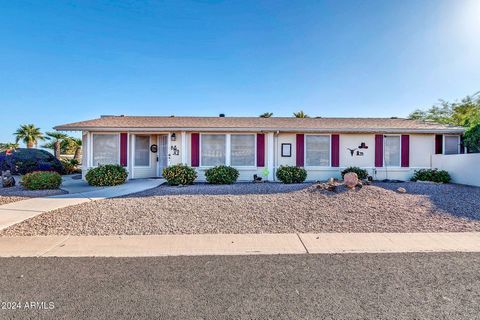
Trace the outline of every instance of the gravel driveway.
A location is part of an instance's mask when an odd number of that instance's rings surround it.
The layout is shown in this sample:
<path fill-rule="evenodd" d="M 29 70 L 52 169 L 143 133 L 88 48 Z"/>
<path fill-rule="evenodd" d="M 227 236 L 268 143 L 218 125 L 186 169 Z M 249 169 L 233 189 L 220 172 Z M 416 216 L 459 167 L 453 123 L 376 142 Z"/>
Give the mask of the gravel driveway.
<path fill-rule="evenodd" d="M 274 184 L 237 184 L 228 186 L 197 185 L 185 187 L 170 187 L 165 185 L 140 193 L 119 198 L 96 201 L 57 210 L 40 215 L 2 231 L 0 235 L 67 235 L 177 234 L 212 233 L 275 233 L 298 232 L 426 232 L 455 231 L 480 231 L 480 188 L 455 185 L 407 183 L 378 183 L 351 192 L 342 187 L 337 193 L 318 189 L 309 184 L 292 185 Z M 394 191 L 401 186 L 407 189 L 406 195 Z"/>
<path fill-rule="evenodd" d="M 22 187 L 17 185 L 13 187 L 7 188 L 0 188 L 0 205 L 19 201 L 24 200 L 35 197 L 41 197 L 62 194 L 67 193 L 62 190 L 27 190 Z"/>

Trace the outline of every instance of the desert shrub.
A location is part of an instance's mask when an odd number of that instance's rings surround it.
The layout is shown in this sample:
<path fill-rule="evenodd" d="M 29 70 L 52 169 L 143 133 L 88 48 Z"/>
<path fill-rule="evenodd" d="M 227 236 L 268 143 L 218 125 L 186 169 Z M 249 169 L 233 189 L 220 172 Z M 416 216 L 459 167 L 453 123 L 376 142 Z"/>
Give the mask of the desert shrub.
<path fill-rule="evenodd" d="M 80 173 L 81 171 L 82 170 L 78 168 L 79 162 L 75 159 L 62 159 L 61 162 L 65 170 L 65 173 L 68 174 Z"/>
<path fill-rule="evenodd" d="M 177 165 L 172 165 L 163 169 L 163 176 L 167 181 L 168 185 L 188 185 L 193 184 L 194 180 L 197 178 L 197 174 L 195 170 L 187 165 L 181 164 L 175 164 Z"/>
<path fill-rule="evenodd" d="M 342 178 L 343 178 L 346 173 L 352 172 L 356 173 L 359 179 L 362 180 L 367 179 L 368 175 L 368 171 L 359 167 L 349 167 L 347 168 L 341 172 Z"/>
<path fill-rule="evenodd" d="M 37 171 L 25 174 L 22 178 L 22 182 L 21 183 L 24 188 L 31 190 L 38 190 L 57 189 L 60 187 L 62 180 L 61 176 L 57 172 L 41 171 Z"/>
<path fill-rule="evenodd" d="M 432 169 L 421 169 L 419 170 L 415 170 L 413 177 L 410 179 L 413 181 L 430 181 L 440 183 L 448 183 L 452 180 L 448 172 L 444 170 Z"/>
<path fill-rule="evenodd" d="M 239 171 L 233 167 L 222 165 L 205 170 L 205 175 L 207 182 L 213 184 L 231 184 L 236 182 L 239 176 Z"/>
<path fill-rule="evenodd" d="M 303 168 L 292 166 L 280 166 L 276 172 L 276 177 L 282 182 L 286 184 L 296 183 L 300 183 L 304 182 L 307 176 L 307 171 Z"/>
<path fill-rule="evenodd" d="M 50 153 L 44 150 L 23 148 L 18 148 L 11 153 L 11 155 L 7 155 L 6 152 L 0 152 L 0 168 L 3 170 L 10 170 L 12 174 L 16 175 L 19 174 L 23 175 L 35 171 L 54 171 L 60 174 L 64 174 L 65 170 L 61 162 Z"/>
<path fill-rule="evenodd" d="M 86 173 L 85 177 L 89 185 L 96 186 L 113 186 L 123 184 L 126 180 L 128 176 L 127 170 L 123 167 L 119 165 L 113 165 L 102 165 L 91 169 Z"/>

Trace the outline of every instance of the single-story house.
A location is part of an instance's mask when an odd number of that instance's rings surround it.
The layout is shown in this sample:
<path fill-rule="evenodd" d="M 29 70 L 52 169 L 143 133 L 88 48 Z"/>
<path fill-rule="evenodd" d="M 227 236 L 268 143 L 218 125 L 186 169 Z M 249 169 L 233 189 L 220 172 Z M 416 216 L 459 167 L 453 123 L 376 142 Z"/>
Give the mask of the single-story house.
<path fill-rule="evenodd" d="M 204 180 L 204 170 L 217 165 L 231 165 L 240 171 L 240 180 L 252 180 L 254 174 L 275 182 L 275 172 L 278 167 L 284 165 L 304 167 L 308 173 L 307 180 L 325 180 L 331 177 L 339 177 L 342 170 L 350 165 L 367 169 L 374 179 L 409 179 L 417 168 L 431 168 L 431 158 L 433 154 L 456 154 L 465 152 L 461 140 L 464 128 L 423 121 L 394 118 L 305 118 L 273 117 L 269 118 L 253 117 L 205 117 L 123 116 L 102 116 L 96 119 L 55 126 L 58 131 L 81 131 L 83 144 L 83 172 L 102 164 L 120 164 L 128 170 L 130 178 L 161 177 L 163 167 L 183 163 L 198 169 L 198 180 Z"/>

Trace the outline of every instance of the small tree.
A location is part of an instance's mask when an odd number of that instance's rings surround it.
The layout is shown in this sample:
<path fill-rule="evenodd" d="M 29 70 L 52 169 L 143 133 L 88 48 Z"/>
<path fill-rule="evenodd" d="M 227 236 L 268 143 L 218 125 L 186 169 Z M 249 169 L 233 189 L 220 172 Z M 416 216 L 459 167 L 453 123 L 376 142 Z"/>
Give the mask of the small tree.
<path fill-rule="evenodd" d="M 19 148 L 19 144 L 17 143 L 0 143 L 0 152 L 2 152 L 11 149 L 15 149 Z"/>
<path fill-rule="evenodd" d="M 80 154 L 82 147 L 82 140 L 78 138 L 71 137 L 67 137 L 66 139 L 62 141 L 61 145 L 61 149 L 63 154 L 72 154 L 74 155 L 73 159 L 80 161 Z"/>
<path fill-rule="evenodd" d="M 273 113 L 269 112 L 266 112 L 262 114 L 258 117 L 265 118 L 269 118 L 273 116 Z"/>
<path fill-rule="evenodd" d="M 309 118 L 309 115 L 305 114 L 302 110 L 298 112 L 294 112 L 293 115 L 296 118 Z"/>
<path fill-rule="evenodd" d="M 48 135 L 44 138 L 50 141 L 52 141 L 51 142 L 44 145 L 43 147 L 53 149 L 55 158 L 60 159 L 61 151 L 61 145 L 64 140 L 68 138 L 69 137 L 65 134 L 57 132 L 47 132 L 46 135 Z"/>

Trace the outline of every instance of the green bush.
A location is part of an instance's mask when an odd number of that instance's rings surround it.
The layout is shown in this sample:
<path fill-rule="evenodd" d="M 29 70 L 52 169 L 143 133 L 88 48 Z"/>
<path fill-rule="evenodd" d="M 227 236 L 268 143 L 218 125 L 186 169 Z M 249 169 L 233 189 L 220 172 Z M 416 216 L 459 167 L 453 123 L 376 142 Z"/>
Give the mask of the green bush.
<path fill-rule="evenodd" d="M 207 182 L 213 184 L 231 184 L 236 182 L 239 176 L 239 171 L 233 167 L 222 165 L 205 170 L 205 175 Z"/>
<path fill-rule="evenodd" d="M 123 184 L 126 180 L 128 176 L 128 173 L 125 168 L 119 165 L 102 165 L 91 169 L 87 172 L 85 177 L 89 185 L 96 186 L 113 186 Z"/>
<path fill-rule="evenodd" d="M 341 172 L 342 178 L 343 180 L 344 175 L 347 173 L 352 172 L 356 173 L 359 179 L 362 180 L 367 179 L 368 175 L 368 174 L 367 170 L 357 167 L 349 167 L 347 168 Z"/>
<path fill-rule="evenodd" d="M 177 165 L 172 165 L 163 169 L 163 176 L 167 181 L 168 184 L 173 186 L 180 185 L 188 185 L 193 184 L 194 180 L 197 178 L 197 174 L 195 170 L 187 165 L 179 164 L 175 164 Z"/>
<path fill-rule="evenodd" d="M 307 171 L 303 168 L 292 166 L 280 166 L 277 171 L 276 173 L 276 177 L 282 182 L 286 184 L 296 183 L 300 183 L 304 182 L 307 176 Z"/>
<path fill-rule="evenodd" d="M 61 162 L 65 170 L 66 174 L 70 174 L 79 173 L 82 171 L 80 170 L 82 169 L 78 168 L 79 162 L 75 159 L 62 159 Z"/>
<path fill-rule="evenodd" d="M 444 170 L 432 169 L 421 169 L 419 170 L 415 170 L 413 177 L 410 179 L 413 181 L 430 181 L 440 183 L 448 183 L 452 180 L 448 172 Z"/>
<path fill-rule="evenodd" d="M 61 186 L 62 179 L 59 173 L 51 171 L 36 171 L 23 175 L 21 183 L 24 188 L 31 190 L 38 190 L 57 189 Z"/>

